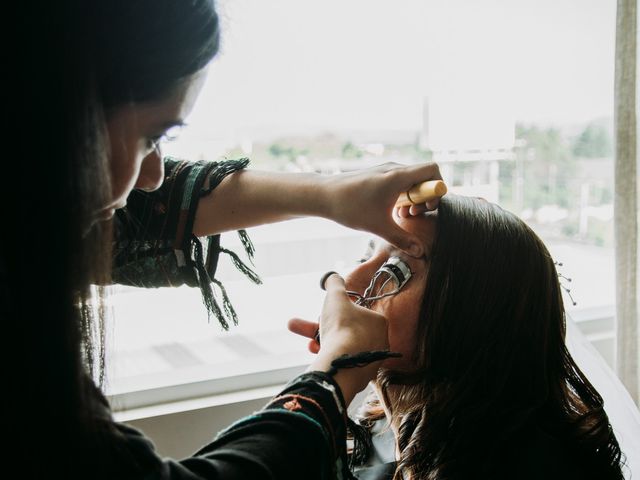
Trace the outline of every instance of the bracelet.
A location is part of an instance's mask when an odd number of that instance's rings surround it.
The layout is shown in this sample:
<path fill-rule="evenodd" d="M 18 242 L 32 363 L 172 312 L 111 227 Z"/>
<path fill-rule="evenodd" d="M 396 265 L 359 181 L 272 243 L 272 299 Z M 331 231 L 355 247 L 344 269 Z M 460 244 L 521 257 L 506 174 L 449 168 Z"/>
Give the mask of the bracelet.
<path fill-rule="evenodd" d="M 355 354 L 345 354 L 335 359 L 331 363 L 331 367 L 327 374 L 333 377 L 339 369 L 361 367 L 369 364 L 378 361 L 390 358 L 397 358 L 402 357 L 402 354 L 398 352 L 394 352 L 387 350 L 380 350 L 376 351 L 366 351 Z"/>
<path fill-rule="evenodd" d="M 319 387 L 330 394 L 335 404 L 340 415 L 344 416 L 346 411 L 346 403 L 339 387 L 331 375 L 326 372 L 320 371 L 310 371 L 302 374 L 291 381 L 279 395 L 283 395 L 292 390 L 298 391 L 306 385 L 315 387 L 314 390 Z"/>

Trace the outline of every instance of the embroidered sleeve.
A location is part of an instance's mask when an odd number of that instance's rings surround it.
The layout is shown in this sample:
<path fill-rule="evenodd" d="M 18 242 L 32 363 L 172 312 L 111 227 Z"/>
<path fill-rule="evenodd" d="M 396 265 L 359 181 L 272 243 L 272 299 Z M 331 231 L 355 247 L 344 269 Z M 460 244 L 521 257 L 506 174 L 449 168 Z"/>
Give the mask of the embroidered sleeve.
<path fill-rule="evenodd" d="M 309 372 L 299 376 L 293 380 L 259 412 L 240 420 L 221 432 L 213 443 L 201 450 L 200 454 L 205 454 L 231 441 L 246 430 L 256 428 L 261 424 L 275 421 L 290 424 L 306 425 L 318 438 L 314 441 L 315 451 L 305 453 L 304 445 L 300 445 L 297 452 L 294 442 L 289 442 L 286 446 L 294 456 L 308 455 L 307 464 L 315 469 L 323 472 L 320 478 L 345 479 L 353 478 L 350 472 L 347 451 L 347 408 L 340 389 L 331 375 L 323 372 Z"/>
<path fill-rule="evenodd" d="M 93 404 L 98 422 L 104 429 L 104 434 L 112 436 L 112 445 L 116 446 L 108 455 L 113 455 L 105 464 L 98 478 L 139 478 L 163 480 L 211 479 L 240 480 L 252 479 L 307 480 L 341 480 L 354 479 L 347 468 L 345 434 L 345 403 L 338 386 L 329 374 L 322 372 L 310 372 L 297 377 L 263 409 L 238 421 L 218 434 L 214 440 L 191 456 L 180 460 L 174 460 L 160 456 L 149 438 L 131 426 L 113 421 L 107 401 L 99 389 L 93 385 Z"/>
<path fill-rule="evenodd" d="M 237 324 L 237 316 L 223 286 L 215 277 L 220 252 L 228 254 L 236 267 L 255 283 L 261 283 L 257 274 L 241 260 L 237 254 L 220 246 L 220 234 L 201 239 L 192 234 L 199 199 L 214 190 L 226 176 L 247 166 L 249 159 L 230 160 L 219 162 L 192 162 L 166 157 L 165 162 L 165 180 L 161 188 L 153 192 L 133 191 L 128 198 L 127 207 L 116 212 L 113 277 L 115 282 L 125 285 L 148 288 L 187 285 L 200 288 L 208 314 L 216 318 L 226 330 L 230 321 Z M 239 230 L 239 234 L 249 259 L 253 259 L 254 249 L 248 236 L 244 230 Z"/>

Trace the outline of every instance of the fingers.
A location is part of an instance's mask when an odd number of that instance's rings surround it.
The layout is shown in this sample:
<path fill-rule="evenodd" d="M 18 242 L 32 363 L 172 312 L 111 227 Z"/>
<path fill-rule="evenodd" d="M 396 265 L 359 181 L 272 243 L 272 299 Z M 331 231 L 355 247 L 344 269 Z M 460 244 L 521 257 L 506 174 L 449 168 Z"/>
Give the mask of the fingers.
<path fill-rule="evenodd" d="M 337 272 L 333 271 L 328 271 L 321 277 L 320 282 L 320 287 L 321 289 L 326 291 L 325 283 L 328 277 L 329 277 L 334 274 L 337 274 Z"/>
<path fill-rule="evenodd" d="M 424 164 L 414 165 L 396 169 L 394 174 L 396 179 L 393 182 L 393 188 L 400 194 L 407 191 L 416 184 L 431 180 L 443 180 L 438 165 L 434 163 L 428 163 Z M 428 210 L 433 210 L 437 208 L 439 203 L 440 198 L 434 198 L 423 204 L 417 204 L 410 207 L 409 215 L 417 215 Z M 404 218 L 406 218 L 407 211 L 403 209 L 399 214 Z"/>
<path fill-rule="evenodd" d="M 408 206 L 402 206 L 404 207 L 399 207 L 397 210 L 397 215 L 401 218 L 408 218 L 411 216 L 410 211 L 410 207 Z"/>
<path fill-rule="evenodd" d="M 323 312 L 328 312 L 333 313 L 337 310 L 345 311 L 355 307 L 355 304 L 347 293 L 345 281 L 337 272 L 330 272 L 330 274 L 324 281 L 324 288 L 328 294 L 325 297 L 323 308 Z"/>
<path fill-rule="evenodd" d="M 318 329 L 319 325 L 317 322 L 313 322 L 306 320 L 298 318 L 293 318 L 288 321 L 287 328 L 292 332 L 299 335 L 312 339 Z"/>
<path fill-rule="evenodd" d="M 411 185 L 422 181 L 431 180 L 442 180 L 442 178 L 438 164 L 433 162 L 410 165 L 392 162 L 388 162 L 372 168 L 383 173 L 387 173 L 393 171 L 400 172 L 410 180 L 413 179 Z"/>
<path fill-rule="evenodd" d="M 437 164 L 433 163 L 415 165 L 396 169 L 394 185 L 402 191 L 407 190 L 417 183 L 429 180 L 441 180 L 442 178 Z M 418 238 L 402 229 L 393 222 L 393 225 L 389 224 L 383 225 L 379 231 L 374 232 L 409 255 L 417 258 L 424 255 L 424 248 L 421 241 Z M 424 203 L 400 207 L 395 210 L 396 215 L 401 218 L 408 218 L 419 215 L 430 210 L 435 210 L 439 204 L 439 198 L 435 198 Z"/>
<path fill-rule="evenodd" d="M 330 272 L 331 274 L 324 278 L 324 288 L 329 294 L 338 295 L 342 294 L 346 298 L 348 298 L 346 294 L 345 280 L 338 273 L 334 272 Z"/>
<path fill-rule="evenodd" d="M 401 218 L 408 218 L 419 215 L 425 212 L 436 209 L 438 205 L 437 200 L 431 201 L 424 204 L 419 204 L 408 206 L 398 207 L 396 214 Z"/>
<path fill-rule="evenodd" d="M 374 233 L 414 258 L 421 258 L 424 254 L 424 247 L 420 239 L 414 235 L 401 228 L 395 221 L 392 220 L 381 225 L 379 230 L 372 232 Z M 408 217 L 410 208 L 403 213 Z M 403 215 L 402 210 L 399 215 Z"/>
<path fill-rule="evenodd" d="M 416 216 L 427 211 L 429 208 L 428 209 L 428 204 L 418 204 L 414 205 L 409 206 L 409 212 L 410 216 Z M 431 204 L 435 203 L 434 201 L 430 201 Z M 436 205 L 437 207 L 437 202 Z"/>
<path fill-rule="evenodd" d="M 440 200 L 440 198 L 435 198 L 437 199 L 430 200 L 426 202 L 426 209 L 429 210 L 434 210 L 438 208 Z"/>
<path fill-rule="evenodd" d="M 437 163 L 425 163 L 410 165 L 389 162 L 372 168 L 372 170 L 384 173 L 392 173 L 396 176 L 398 184 L 404 184 L 405 189 L 417 183 L 429 180 L 443 180 Z"/>
<path fill-rule="evenodd" d="M 308 344 L 308 349 L 311 353 L 315 354 L 319 353 L 320 349 L 320 346 L 317 341 L 313 340 L 310 340 Z"/>
<path fill-rule="evenodd" d="M 308 349 L 311 353 L 316 354 L 320 351 L 320 345 L 314 338 L 319 327 L 318 322 L 313 322 L 298 318 L 293 318 L 288 321 L 287 328 L 294 333 L 310 339 L 308 343 Z"/>
<path fill-rule="evenodd" d="M 401 169 L 402 174 L 402 178 L 407 184 L 407 188 L 417 183 L 429 180 L 443 180 L 437 163 L 425 163 L 423 164 L 412 165 Z"/>

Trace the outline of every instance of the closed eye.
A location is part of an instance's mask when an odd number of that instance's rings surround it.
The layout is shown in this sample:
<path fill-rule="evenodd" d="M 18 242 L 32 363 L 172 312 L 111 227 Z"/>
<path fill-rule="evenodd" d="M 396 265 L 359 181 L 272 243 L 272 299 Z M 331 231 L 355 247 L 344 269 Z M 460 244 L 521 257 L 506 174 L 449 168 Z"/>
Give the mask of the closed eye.
<path fill-rule="evenodd" d="M 150 149 L 159 147 L 161 143 L 166 143 L 171 142 L 177 139 L 179 134 L 181 130 L 186 124 L 182 123 L 180 124 L 173 124 L 160 134 L 152 136 L 147 139 L 147 145 Z"/>

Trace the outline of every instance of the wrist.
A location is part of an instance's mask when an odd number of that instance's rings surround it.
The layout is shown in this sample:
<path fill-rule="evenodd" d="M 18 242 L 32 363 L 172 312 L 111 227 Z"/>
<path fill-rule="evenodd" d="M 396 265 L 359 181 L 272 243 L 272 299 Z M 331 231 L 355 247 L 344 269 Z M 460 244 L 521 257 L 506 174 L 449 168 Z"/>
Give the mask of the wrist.
<path fill-rule="evenodd" d="M 374 366 L 372 371 L 372 365 L 367 365 L 369 366 L 358 368 L 342 369 L 335 373 L 332 377 L 339 388 L 341 392 L 346 406 L 348 407 L 356 394 L 365 389 L 370 380 L 374 378 L 377 371 L 377 366 Z M 328 373 L 331 368 L 330 364 L 326 365 L 323 363 L 318 364 L 314 361 L 308 369 L 309 372 L 319 372 Z"/>
<path fill-rule="evenodd" d="M 340 387 L 345 403 L 348 407 L 358 393 L 364 390 L 372 379 L 374 379 L 378 368 L 377 364 L 382 362 L 376 362 L 376 365 L 369 365 L 365 367 L 347 369 L 339 370 L 333 377 L 336 383 Z"/>
<path fill-rule="evenodd" d="M 347 405 L 352 401 L 356 394 L 365 389 L 369 382 L 375 378 L 378 371 L 382 364 L 383 360 L 374 359 L 373 355 L 378 355 L 377 359 L 389 356 L 397 356 L 399 355 L 386 351 L 372 351 L 362 352 L 352 355 L 335 355 L 333 356 L 320 354 L 307 370 L 325 372 L 332 376 L 340 388 Z"/>

